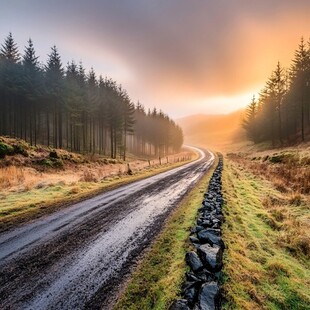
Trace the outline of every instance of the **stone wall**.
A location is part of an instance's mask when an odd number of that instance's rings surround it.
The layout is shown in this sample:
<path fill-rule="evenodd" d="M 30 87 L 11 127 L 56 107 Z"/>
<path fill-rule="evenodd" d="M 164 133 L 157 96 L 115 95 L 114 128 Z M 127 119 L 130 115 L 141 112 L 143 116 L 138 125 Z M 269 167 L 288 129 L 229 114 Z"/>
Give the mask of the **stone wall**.
<path fill-rule="evenodd" d="M 187 253 L 185 258 L 186 262 L 190 268 L 190 271 L 186 273 L 186 280 L 182 286 L 182 293 L 183 299 L 179 299 L 174 301 L 168 310 L 187 310 L 191 309 L 198 310 L 205 310 L 220 309 L 221 305 L 221 301 L 220 278 L 222 266 L 222 257 L 225 246 L 221 236 L 221 226 L 224 220 L 222 209 L 223 202 L 222 191 L 222 185 L 221 178 L 223 166 L 223 159 L 221 154 L 219 154 L 219 162 L 211 178 L 207 191 L 204 195 L 202 206 L 199 210 L 199 214 L 196 225 L 191 232 L 190 240 L 196 250 Z"/>

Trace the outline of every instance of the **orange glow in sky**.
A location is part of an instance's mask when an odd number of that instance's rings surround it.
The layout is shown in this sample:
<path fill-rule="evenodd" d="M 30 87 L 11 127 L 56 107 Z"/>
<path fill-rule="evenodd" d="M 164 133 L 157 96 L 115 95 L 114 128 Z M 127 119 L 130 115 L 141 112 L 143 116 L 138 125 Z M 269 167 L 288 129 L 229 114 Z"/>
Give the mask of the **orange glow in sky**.
<path fill-rule="evenodd" d="M 110 1 L 106 0 L 73 0 L 61 1 L 15 0 L 5 2 L 0 11 L 0 40 L 4 40 L 10 30 L 13 34 L 22 52 L 27 40 L 31 36 L 40 59 L 44 63 L 52 45 L 58 46 L 64 65 L 73 58 L 78 62 L 82 60 L 86 68 L 94 67 L 96 73 L 116 79 L 126 89 L 134 102 L 138 100 L 148 108 L 156 106 L 176 118 L 192 114 L 203 113 L 208 114 L 227 113 L 245 106 L 264 85 L 271 72 L 279 61 L 288 67 L 302 35 L 307 41 L 310 36 L 310 0 L 294 0 L 250 1 L 246 0 L 196 1 L 181 0 L 161 1 L 129 0 Z"/>

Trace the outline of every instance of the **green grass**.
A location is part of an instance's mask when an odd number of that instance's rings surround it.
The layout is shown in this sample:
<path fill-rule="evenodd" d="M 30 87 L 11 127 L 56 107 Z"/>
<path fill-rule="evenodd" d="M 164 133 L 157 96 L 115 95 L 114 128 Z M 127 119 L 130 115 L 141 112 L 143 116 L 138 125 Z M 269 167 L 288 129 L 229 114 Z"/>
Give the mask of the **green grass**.
<path fill-rule="evenodd" d="M 309 210 L 306 206 L 308 200 L 302 201 L 300 205 L 290 204 L 286 196 L 274 189 L 270 183 L 252 174 L 246 170 L 226 159 L 223 175 L 223 184 L 225 200 L 224 210 L 226 221 L 223 227 L 223 237 L 227 246 L 224 256 L 224 288 L 227 300 L 223 309 L 247 309 L 251 310 L 258 309 L 310 309 L 310 270 L 309 255 L 304 244 L 299 249 L 298 244 L 306 237 L 308 225 L 300 226 L 303 220 L 309 219 Z"/>
<path fill-rule="evenodd" d="M 180 295 L 180 287 L 187 269 L 184 258 L 186 253 L 190 246 L 188 240 L 190 228 L 194 226 L 198 210 L 201 206 L 201 202 L 203 198 L 203 193 L 206 191 L 213 169 L 211 169 L 188 194 L 169 218 L 162 232 L 145 255 L 133 275 L 125 291 L 115 306 L 113 310 L 145 310 L 154 309 L 159 310 L 168 308 L 172 301 Z"/>

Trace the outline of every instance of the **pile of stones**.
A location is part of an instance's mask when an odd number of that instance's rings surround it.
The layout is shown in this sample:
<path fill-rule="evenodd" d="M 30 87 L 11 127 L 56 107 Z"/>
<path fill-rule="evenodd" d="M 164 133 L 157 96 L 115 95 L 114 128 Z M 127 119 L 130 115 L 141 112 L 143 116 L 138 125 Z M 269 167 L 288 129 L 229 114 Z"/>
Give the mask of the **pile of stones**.
<path fill-rule="evenodd" d="M 219 154 L 219 162 L 210 181 L 208 189 L 204 196 L 202 206 L 199 210 L 199 215 L 196 226 L 191 231 L 190 240 L 196 250 L 186 253 L 186 262 L 190 268 L 190 271 L 186 273 L 186 280 L 182 286 L 182 293 L 183 299 L 175 300 L 169 309 L 172 310 L 187 310 L 191 309 L 198 310 L 205 310 L 220 309 L 221 305 L 220 276 L 223 263 L 222 258 L 225 246 L 221 236 L 221 226 L 224 220 L 222 209 L 223 201 L 222 192 L 221 175 L 223 167 L 223 160 L 221 154 Z"/>

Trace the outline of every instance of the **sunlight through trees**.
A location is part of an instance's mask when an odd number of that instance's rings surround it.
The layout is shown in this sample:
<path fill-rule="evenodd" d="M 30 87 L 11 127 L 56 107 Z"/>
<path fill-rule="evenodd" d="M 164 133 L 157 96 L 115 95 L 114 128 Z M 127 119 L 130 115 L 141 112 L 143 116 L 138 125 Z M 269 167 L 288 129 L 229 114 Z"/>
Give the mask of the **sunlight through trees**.
<path fill-rule="evenodd" d="M 273 146 L 277 143 L 283 144 L 284 142 L 292 143 L 300 141 L 305 141 L 310 139 L 310 41 L 306 44 L 302 38 L 297 49 L 290 69 L 284 69 L 279 62 L 266 83 L 265 88 L 260 92 L 258 100 L 253 98 L 247 109 L 247 114 L 245 119 L 243 125 L 247 132 L 249 138 L 256 143 L 264 141 L 271 141 Z"/>

